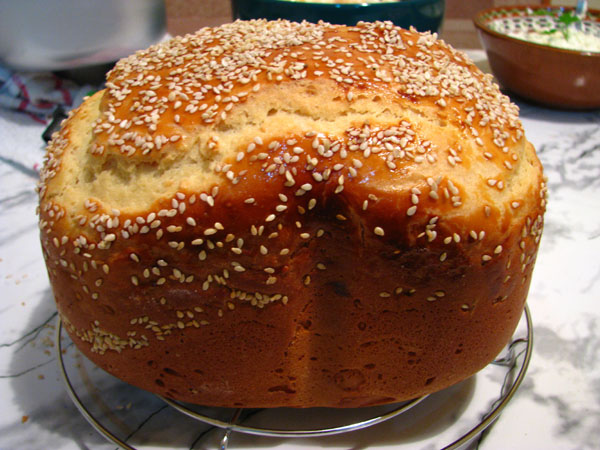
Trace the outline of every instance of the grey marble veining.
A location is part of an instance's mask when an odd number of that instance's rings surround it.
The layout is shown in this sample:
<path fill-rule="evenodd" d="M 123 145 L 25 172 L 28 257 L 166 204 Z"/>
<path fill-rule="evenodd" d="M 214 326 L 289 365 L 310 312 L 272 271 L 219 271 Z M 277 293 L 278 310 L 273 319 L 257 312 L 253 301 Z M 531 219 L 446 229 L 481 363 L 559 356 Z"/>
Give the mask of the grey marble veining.
<path fill-rule="evenodd" d="M 550 194 L 544 234 L 528 300 L 533 317 L 535 342 L 530 369 L 518 392 L 493 426 L 469 445 L 484 450 L 507 449 L 600 449 L 600 206 L 600 112 L 562 112 L 520 103 L 522 120 L 529 140 L 534 144 L 545 167 Z M 0 336 L 0 396 L 4 410 L 0 417 L 0 449 L 114 449 L 82 417 L 65 393 L 58 369 L 54 347 L 56 314 L 38 240 L 35 185 L 43 154 L 42 127 L 15 113 L 0 111 Z M 489 367 L 473 378 L 416 407 L 403 421 L 390 421 L 367 430 L 336 437 L 302 440 L 281 439 L 267 440 L 251 436 L 233 435 L 230 448 L 345 448 L 362 449 L 367 447 L 436 449 L 473 427 L 494 405 L 504 388 L 510 384 L 510 361 Z M 159 399 L 125 385 L 85 362 L 65 337 L 65 360 L 84 401 L 117 432 L 149 448 L 216 448 L 221 433 L 186 418 L 166 407 Z M 259 412 L 246 420 L 258 423 L 272 419 L 268 412 Z M 292 416 L 285 420 L 297 423 L 305 419 Z"/>

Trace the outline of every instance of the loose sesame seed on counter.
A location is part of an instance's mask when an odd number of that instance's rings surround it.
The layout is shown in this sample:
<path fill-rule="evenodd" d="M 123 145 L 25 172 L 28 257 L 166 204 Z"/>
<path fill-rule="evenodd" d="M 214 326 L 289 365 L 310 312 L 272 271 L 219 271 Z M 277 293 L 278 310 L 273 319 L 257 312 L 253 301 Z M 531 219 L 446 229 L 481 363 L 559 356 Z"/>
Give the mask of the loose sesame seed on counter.
<path fill-rule="evenodd" d="M 96 363 L 134 385 L 169 397 L 210 406 L 357 406 L 398 401 L 442 389 L 469 376 L 495 357 L 510 336 L 522 311 L 543 226 L 546 187 L 535 151 L 525 138 L 516 107 L 468 58 L 431 34 L 401 29 L 386 22 L 360 23 L 355 26 L 260 21 L 240 21 L 169 40 L 120 61 L 108 75 L 106 89 L 89 98 L 66 121 L 49 145 L 39 184 L 41 241 L 58 309 L 78 347 Z M 418 368 L 407 363 L 406 347 L 419 350 Z M 352 368 L 361 374 L 348 382 L 342 375 Z M 164 367 L 184 376 L 164 380 Z M 376 374 L 361 369 L 372 364 L 379 366 Z"/>

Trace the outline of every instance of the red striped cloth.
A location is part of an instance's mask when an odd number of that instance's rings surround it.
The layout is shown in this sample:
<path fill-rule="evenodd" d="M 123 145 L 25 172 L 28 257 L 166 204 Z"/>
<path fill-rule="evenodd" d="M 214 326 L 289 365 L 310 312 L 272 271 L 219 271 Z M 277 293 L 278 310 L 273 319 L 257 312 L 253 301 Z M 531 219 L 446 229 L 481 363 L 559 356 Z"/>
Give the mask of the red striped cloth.
<path fill-rule="evenodd" d="M 0 66 L 0 107 L 21 111 L 28 114 L 34 120 L 41 123 L 47 123 L 56 107 L 61 105 L 66 111 L 78 105 L 84 96 L 97 89 L 88 85 L 80 86 L 68 80 L 63 79 L 52 73 L 17 73 Z"/>

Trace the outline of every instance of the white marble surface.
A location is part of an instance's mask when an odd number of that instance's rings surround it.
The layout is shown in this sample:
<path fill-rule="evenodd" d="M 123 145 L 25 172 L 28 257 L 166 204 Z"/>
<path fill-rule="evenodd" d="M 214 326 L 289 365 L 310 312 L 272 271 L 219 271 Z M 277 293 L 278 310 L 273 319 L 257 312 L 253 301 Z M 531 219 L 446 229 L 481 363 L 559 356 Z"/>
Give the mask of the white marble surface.
<path fill-rule="evenodd" d="M 545 229 L 528 301 L 533 316 L 535 341 L 531 363 L 524 383 L 496 423 L 470 446 L 487 450 L 514 449 L 600 449 L 600 207 L 600 112 L 564 112 L 545 109 L 518 101 L 527 136 L 537 149 L 549 179 L 550 196 Z M 38 166 L 43 157 L 42 126 L 20 114 L 0 110 L 0 395 L 2 410 L 0 417 L 0 449 L 113 449 L 86 421 L 69 400 L 60 377 L 54 349 L 56 314 L 38 240 L 35 186 Z M 234 435 L 229 448 L 368 448 L 440 448 L 478 421 L 501 391 L 505 368 L 489 367 L 486 372 L 419 406 L 407 423 L 396 420 L 369 430 L 335 438 L 320 438 L 300 441 L 287 439 L 268 440 Z M 203 428 L 171 410 L 159 400 L 121 384 L 83 361 L 65 338 L 66 363 L 84 397 L 117 431 L 141 448 L 216 448 L 220 434 L 213 432 L 203 435 Z"/>

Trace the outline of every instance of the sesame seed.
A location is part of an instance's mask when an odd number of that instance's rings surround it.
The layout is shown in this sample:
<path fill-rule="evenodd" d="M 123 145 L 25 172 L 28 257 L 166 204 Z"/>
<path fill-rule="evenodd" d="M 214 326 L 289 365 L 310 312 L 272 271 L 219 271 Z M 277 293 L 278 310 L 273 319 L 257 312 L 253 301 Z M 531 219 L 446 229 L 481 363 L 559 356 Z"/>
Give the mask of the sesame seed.
<path fill-rule="evenodd" d="M 384 236 L 385 234 L 384 230 L 380 227 L 375 227 L 374 229 L 374 233 L 379 236 Z"/>
<path fill-rule="evenodd" d="M 274 80 L 301 80 L 307 73 L 325 77 L 337 84 L 349 102 L 357 97 L 353 85 L 372 82 L 377 89 L 387 89 L 382 83 L 393 83 L 399 95 L 430 98 L 440 107 L 446 107 L 466 122 L 477 145 L 484 147 L 482 138 L 489 139 L 506 155 L 509 151 L 506 142 L 519 140 L 523 130 L 516 116 L 516 108 L 503 97 L 488 79 L 470 75 L 460 55 L 448 49 L 444 43 L 435 41 L 435 37 L 397 29 L 391 24 L 361 23 L 345 31 L 342 38 L 330 25 L 283 22 L 272 28 L 257 27 L 251 21 L 226 25 L 157 45 L 156 50 L 138 52 L 126 60 L 119 62 L 107 80 L 107 103 L 94 127 L 98 137 L 108 136 L 119 145 L 122 155 L 149 154 L 185 138 L 178 130 L 169 131 L 160 125 L 161 114 L 197 114 L 197 119 L 218 129 L 218 121 L 235 113 L 235 107 L 260 89 L 270 73 Z M 385 128 L 372 124 L 349 130 L 347 143 L 334 142 L 323 134 L 313 131 L 304 134 L 313 147 L 309 162 L 314 168 L 326 158 L 343 158 L 352 151 L 360 151 L 334 187 L 336 194 L 343 192 L 343 177 L 355 177 L 364 157 L 380 157 L 387 168 L 394 169 L 405 161 L 435 161 L 435 144 L 420 140 L 408 121 L 402 120 L 398 126 Z M 176 233 L 177 225 L 162 224 L 154 218 L 147 217 L 133 228 L 133 223 L 120 228 L 115 214 L 92 224 L 99 234 L 112 229 L 95 248 L 108 248 L 117 235 L 126 240 L 154 229 L 158 240 L 166 233 Z M 294 185 L 296 177 L 306 182 L 304 174 L 294 171 L 292 155 L 282 156 L 271 173 L 285 175 L 286 186 Z M 238 163 L 247 155 L 257 161 L 264 141 L 257 136 L 233 152 Z M 173 217 L 186 211 L 185 197 L 177 193 L 169 210 L 160 210 L 158 217 Z M 310 169 L 315 182 L 327 180 L 332 169 L 342 171 L 345 166 L 332 159 L 331 168 L 318 174 Z M 273 140 L 269 145 L 271 152 L 260 154 L 269 164 L 274 162 L 276 148 L 285 153 L 285 146 Z M 407 216 L 416 215 L 416 204 L 427 201 L 413 192 Z M 450 165 L 459 165 L 461 148 L 448 149 Z M 222 174 L 231 172 L 231 183 L 243 183 L 243 176 L 230 166 Z M 438 200 L 445 192 L 431 185 L 427 199 Z M 213 151 L 221 144 L 215 135 L 208 139 L 207 147 Z M 100 207 L 91 200 L 85 200 L 85 210 L 92 212 Z M 168 245 L 177 250 L 183 249 L 186 242 L 170 240 Z M 460 207 L 463 200 L 455 193 L 450 204 Z M 204 202 L 214 207 L 215 196 L 204 195 Z M 208 249 L 223 247 L 223 242 L 206 243 Z M 283 142 L 291 149 L 297 139 L 283 138 Z M 190 58 L 181 56 L 192 45 L 195 53 Z M 196 226 L 196 218 L 187 216 L 185 220 L 188 226 Z M 435 239 L 436 230 L 425 229 L 428 239 Z M 102 154 L 104 147 L 99 142 L 91 151 Z M 53 177 L 49 166 L 41 178 L 45 179 Z M 220 228 L 216 227 L 204 230 L 207 237 Z M 295 155 L 305 152 L 301 146 L 290 151 Z M 309 210 L 316 206 L 316 198 L 307 202 Z M 204 245 L 202 239 L 195 239 L 191 245 Z M 501 190 L 505 186 L 498 181 L 494 186 Z M 372 77 L 363 75 L 366 70 L 373 71 Z M 492 209 L 485 207 L 486 217 L 490 216 Z M 363 211 L 368 209 L 368 201 L 363 201 Z M 302 215 L 304 206 L 295 204 Z M 83 249 L 90 248 L 88 243 L 80 243 Z M 278 204 L 276 213 L 286 210 Z M 130 255 L 131 260 L 139 262 L 139 257 Z M 437 53 L 444 59 L 440 62 L 435 57 Z M 58 142 L 53 144 L 57 154 L 59 146 Z M 304 183 L 300 192 L 307 193 Z M 509 170 L 513 163 L 503 164 Z M 54 166 L 60 161 L 56 154 Z M 484 158 L 493 156 L 487 151 Z M 220 55 L 215 61 L 214 51 Z"/>

